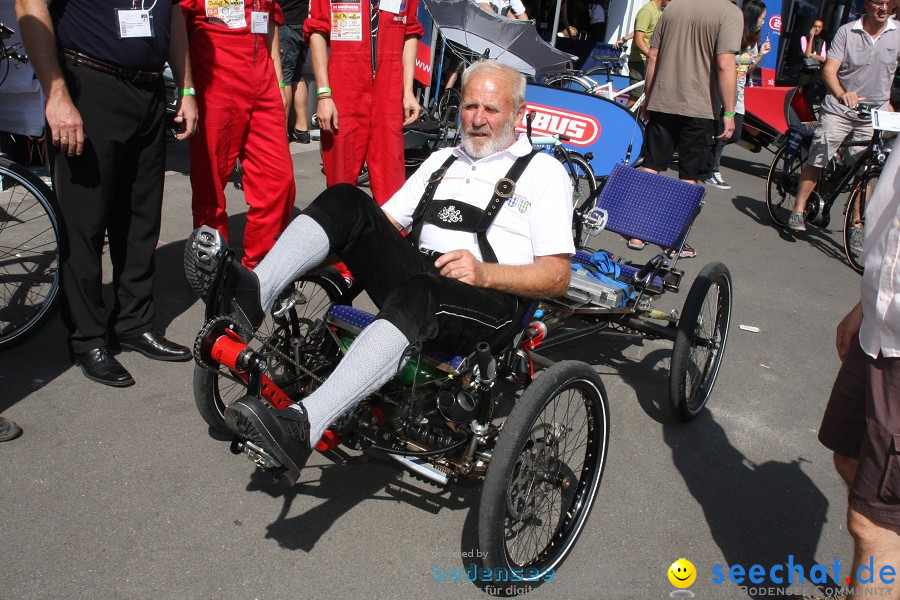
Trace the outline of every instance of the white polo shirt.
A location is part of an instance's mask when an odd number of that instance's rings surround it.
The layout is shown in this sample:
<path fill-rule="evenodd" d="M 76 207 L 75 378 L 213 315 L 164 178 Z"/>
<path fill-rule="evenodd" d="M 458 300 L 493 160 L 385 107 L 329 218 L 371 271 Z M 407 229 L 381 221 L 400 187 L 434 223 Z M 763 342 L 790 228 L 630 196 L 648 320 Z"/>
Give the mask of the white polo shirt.
<path fill-rule="evenodd" d="M 877 358 L 879 351 L 886 357 L 900 357 L 900 136 L 894 140 L 891 154 L 885 166 L 866 209 L 864 252 L 865 266 L 861 287 L 861 305 L 863 309 L 863 319 L 859 335 L 861 347 L 870 357 Z"/>
<path fill-rule="evenodd" d="M 574 254 L 575 250 L 572 234 L 573 199 L 571 181 L 561 163 L 548 154 L 540 153 L 533 158 L 516 184 L 514 194 L 503 204 L 486 236 L 500 264 L 520 265 L 534 263 L 534 257 L 561 254 Z M 404 185 L 382 208 L 405 229 L 411 225 L 413 214 L 422 196 L 431 173 L 438 169 L 453 152 L 457 157 L 436 190 L 434 199 L 459 201 L 484 209 L 490 201 L 496 182 L 505 176 L 517 158 L 529 153 L 532 148 L 525 135 L 520 135 L 516 142 L 505 150 L 478 160 L 469 157 L 461 147 L 443 149 L 433 153 Z M 475 233 L 446 230 L 426 223 L 422 229 L 419 247 L 442 252 L 467 248 L 478 260 L 482 260 Z"/>

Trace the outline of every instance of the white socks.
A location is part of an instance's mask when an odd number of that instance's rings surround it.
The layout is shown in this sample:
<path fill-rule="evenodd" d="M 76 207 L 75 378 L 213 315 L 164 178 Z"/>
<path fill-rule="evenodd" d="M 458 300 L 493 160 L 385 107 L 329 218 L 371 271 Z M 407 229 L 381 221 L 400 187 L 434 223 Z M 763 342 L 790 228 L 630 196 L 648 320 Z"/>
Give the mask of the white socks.
<path fill-rule="evenodd" d="M 364 329 L 354 341 L 346 355 L 329 378 L 302 402 L 307 412 L 310 424 L 310 440 L 313 445 L 320 439 L 324 431 L 339 417 L 356 406 L 359 401 L 378 389 L 395 375 L 409 342 L 403 333 L 391 323 L 379 318 Z"/>
<path fill-rule="evenodd" d="M 325 232 L 317 222 L 305 215 L 301 215 L 294 219 L 282 234 L 275 245 L 254 270 L 259 280 L 261 305 L 264 311 L 268 312 L 277 295 L 290 283 L 303 274 L 322 263 L 330 252 L 329 241 Z"/>

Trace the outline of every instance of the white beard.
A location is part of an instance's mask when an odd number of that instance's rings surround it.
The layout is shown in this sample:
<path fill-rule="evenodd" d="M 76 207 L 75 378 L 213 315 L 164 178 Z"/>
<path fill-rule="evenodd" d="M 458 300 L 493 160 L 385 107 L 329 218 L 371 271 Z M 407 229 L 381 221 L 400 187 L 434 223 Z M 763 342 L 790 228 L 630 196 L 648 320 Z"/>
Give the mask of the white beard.
<path fill-rule="evenodd" d="M 506 149 L 514 143 L 516 139 L 515 130 L 515 114 L 507 122 L 502 125 L 496 136 L 492 137 L 482 138 L 473 136 L 479 129 L 472 127 L 463 130 L 462 135 L 462 145 L 467 154 L 473 158 L 477 159 L 481 159 Z"/>

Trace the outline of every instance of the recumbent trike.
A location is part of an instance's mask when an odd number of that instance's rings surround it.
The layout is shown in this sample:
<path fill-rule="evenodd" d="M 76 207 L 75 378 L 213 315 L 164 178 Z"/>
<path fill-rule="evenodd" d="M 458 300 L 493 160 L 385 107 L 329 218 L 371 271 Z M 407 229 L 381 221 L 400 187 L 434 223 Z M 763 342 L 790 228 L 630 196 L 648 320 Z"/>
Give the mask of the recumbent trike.
<path fill-rule="evenodd" d="M 649 308 L 649 299 L 678 287 L 681 274 L 672 264 L 701 205 L 703 188 L 622 166 L 615 169 L 597 197 L 575 212 L 575 234 L 589 238 L 603 228 L 625 235 L 635 235 L 670 250 L 640 267 L 617 263 L 619 281 L 633 288 L 633 294 L 593 277 L 592 254 L 581 249 L 572 261 L 585 267 L 574 273 L 567 297 L 532 302 L 496 354 L 483 342 L 469 356 L 452 356 L 431 348 L 413 347 L 396 377 L 332 426 L 315 447 L 323 453 L 341 444 L 357 450 L 381 450 L 421 478 L 442 486 L 454 478 L 485 479 L 477 519 L 482 568 L 515 573 L 518 580 L 536 582 L 561 564 L 582 532 L 598 492 L 605 465 L 610 427 L 608 401 L 603 383 L 592 367 L 579 361 L 561 361 L 535 375 L 536 348 L 586 334 L 584 328 L 569 330 L 574 319 L 587 324 L 589 332 L 610 328 L 675 340 L 672 368 L 672 408 L 677 419 L 690 420 L 705 405 L 722 359 L 730 318 L 731 282 L 728 270 L 718 262 L 706 266 L 691 289 L 681 317 Z M 196 337 L 194 391 L 198 411 L 213 429 L 230 434 L 222 416 L 226 405 L 248 393 L 261 396 L 280 409 L 305 397 L 329 375 L 359 332 L 375 317 L 350 305 L 357 292 L 331 269 L 303 276 L 282 292 L 259 331 L 244 331 L 228 316 L 215 314 L 216 302 L 207 302 L 207 323 Z M 276 475 L 285 469 L 262 448 L 236 438 L 231 451 L 248 455 L 259 467 Z M 221 292 L 222 282 L 213 282 L 210 298 Z M 658 217 L 647 218 L 650 204 Z"/>

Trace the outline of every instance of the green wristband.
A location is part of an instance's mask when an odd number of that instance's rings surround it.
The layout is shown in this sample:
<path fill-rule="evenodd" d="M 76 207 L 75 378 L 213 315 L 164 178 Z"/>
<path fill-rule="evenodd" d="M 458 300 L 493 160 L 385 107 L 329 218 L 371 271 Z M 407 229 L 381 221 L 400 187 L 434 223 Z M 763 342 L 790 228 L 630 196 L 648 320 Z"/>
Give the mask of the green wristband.
<path fill-rule="evenodd" d="M 735 117 L 736 112 L 724 112 L 724 116 L 727 117 L 731 118 Z"/>
<path fill-rule="evenodd" d="M 283 88 L 282 89 L 286 87 L 284 81 L 280 81 L 279 84 L 279 88 Z"/>
<path fill-rule="evenodd" d="M 325 94 L 329 94 L 332 92 L 331 88 L 327 87 L 322 87 L 324 88 L 318 88 L 317 95 L 318 96 Z"/>
<path fill-rule="evenodd" d="M 180 96 L 195 96 L 196 94 L 195 88 L 191 87 L 187 88 L 179 88 L 176 93 Z"/>

